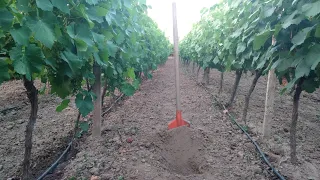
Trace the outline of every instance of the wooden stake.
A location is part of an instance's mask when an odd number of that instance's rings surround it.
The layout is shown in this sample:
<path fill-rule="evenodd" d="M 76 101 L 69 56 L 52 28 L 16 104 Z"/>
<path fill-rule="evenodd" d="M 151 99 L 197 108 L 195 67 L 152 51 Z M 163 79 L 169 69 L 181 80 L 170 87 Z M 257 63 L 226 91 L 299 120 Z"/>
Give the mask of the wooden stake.
<path fill-rule="evenodd" d="M 266 141 L 267 140 L 270 138 L 271 134 L 271 125 L 274 112 L 274 107 L 275 89 L 276 82 L 274 70 L 270 70 L 268 74 L 267 89 L 266 93 L 265 108 L 264 118 L 263 125 L 263 137 Z"/>
<path fill-rule="evenodd" d="M 93 91 L 97 97 L 96 101 L 94 102 L 93 121 L 93 136 L 98 137 L 102 136 L 101 135 L 101 118 L 102 120 L 101 113 L 102 100 L 101 91 L 101 67 L 96 63 L 94 63 L 93 68 L 93 72 L 95 76 L 95 82 L 93 86 Z"/>
<path fill-rule="evenodd" d="M 173 10 L 173 29 L 174 47 L 174 52 L 175 66 L 176 84 L 176 110 L 181 110 L 180 93 L 180 86 L 179 65 L 179 40 L 178 35 L 177 20 L 176 3 L 177 2 L 173 2 L 172 6 Z"/>

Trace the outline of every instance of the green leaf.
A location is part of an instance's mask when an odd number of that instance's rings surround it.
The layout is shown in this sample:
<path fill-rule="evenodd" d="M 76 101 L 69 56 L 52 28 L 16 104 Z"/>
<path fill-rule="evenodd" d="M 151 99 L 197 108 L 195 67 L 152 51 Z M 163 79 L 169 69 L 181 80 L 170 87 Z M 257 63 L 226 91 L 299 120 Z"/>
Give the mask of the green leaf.
<path fill-rule="evenodd" d="M 120 89 L 122 93 L 123 92 L 126 96 L 132 96 L 134 93 L 136 89 L 130 84 L 126 82 L 124 83 L 123 83 Z"/>
<path fill-rule="evenodd" d="M 91 5 L 95 5 L 98 4 L 99 0 L 86 0 L 87 3 Z"/>
<path fill-rule="evenodd" d="M 68 5 L 67 6 L 68 2 L 65 0 L 52 0 L 52 5 L 60 10 L 65 13 L 70 14 L 70 11 Z"/>
<path fill-rule="evenodd" d="M 0 8 L 6 7 L 8 5 L 9 1 L 10 0 L 3 0 L 1 1 L 0 2 Z"/>
<path fill-rule="evenodd" d="M 89 122 L 79 122 L 79 128 L 80 128 L 82 132 L 88 132 L 89 128 Z"/>
<path fill-rule="evenodd" d="M 263 45 L 264 47 L 265 42 L 271 37 L 271 32 L 270 30 L 266 30 L 266 31 L 260 33 L 254 37 L 253 45 L 253 49 L 255 50 L 259 50 Z"/>
<path fill-rule="evenodd" d="M 135 79 L 135 75 L 134 68 L 128 68 L 126 72 L 125 71 L 125 76 L 132 79 Z"/>
<path fill-rule="evenodd" d="M 53 6 L 51 2 L 49 1 L 51 0 L 36 0 L 37 7 L 38 7 L 43 10 L 46 11 L 51 11 L 53 10 Z M 54 1 L 56 0 L 52 0 Z"/>
<path fill-rule="evenodd" d="M 290 26 L 294 24 L 296 25 L 300 23 L 304 18 L 305 17 L 299 16 L 295 18 L 294 18 L 298 13 L 298 11 L 294 11 L 293 13 L 284 18 L 282 26 L 282 28 L 286 29 Z"/>
<path fill-rule="evenodd" d="M 313 78 L 308 78 L 304 80 L 302 84 L 302 89 L 309 93 L 313 93 L 319 86 L 319 82 L 315 82 Z"/>
<path fill-rule="evenodd" d="M 320 45 L 317 44 L 310 48 L 310 50 L 306 56 L 305 57 L 306 63 L 308 67 L 312 70 L 316 70 L 315 69 L 318 65 L 320 61 Z"/>
<path fill-rule="evenodd" d="M 278 25 L 275 25 L 274 34 L 275 37 L 278 36 L 279 32 L 281 31 L 282 27 L 280 24 L 276 24 Z"/>
<path fill-rule="evenodd" d="M 109 53 L 108 53 L 111 57 L 115 57 L 116 53 L 118 50 L 118 46 L 116 46 L 113 42 L 109 41 L 107 41 L 107 48 Z"/>
<path fill-rule="evenodd" d="M 125 37 L 124 33 L 120 32 L 120 34 L 119 32 L 115 38 L 116 43 L 119 45 L 120 45 L 125 41 Z"/>
<path fill-rule="evenodd" d="M 316 26 L 315 37 L 320 38 L 320 24 L 319 24 Z"/>
<path fill-rule="evenodd" d="M 83 117 L 86 117 L 92 110 L 93 112 L 94 107 L 91 95 L 87 94 L 80 93 L 76 95 L 75 103 L 77 108 L 79 109 L 79 111 Z"/>
<path fill-rule="evenodd" d="M 277 7 L 270 7 L 272 8 L 264 9 L 263 14 L 263 18 L 266 18 L 271 16 L 274 12 L 276 8 Z"/>
<path fill-rule="evenodd" d="M 29 27 L 32 31 L 33 33 L 35 38 L 45 45 L 46 47 L 51 48 L 56 40 L 56 38 L 54 34 L 52 29 L 51 29 L 50 25 L 49 25 L 45 22 L 43 20 L 39 19 L 38 21 L 27 21 L 28 28 Z"/>
<path fill-rule="evenodd" d="M 73 23 L 68 26 L 67 27 L 67 32 L 71 38 L 75 39 L 75 40 L 79 39 L 84 42 L 89 46 L 93 46 L 93 40 L 92 34 L 88 26 L 84 24 L 77 25 L 74 23 Z"/>
<path fill-rule="evenodd" d="M 98 65 L 106 67 L 107 66 L 106 62 L 103 62 L 103 61 L 100 57 L 98 53 L 94 53 L 93 56 L 94 54 L 94 58 Z"/>
<path fill-rule="evenodd" d="M 86 19 L 91 29 L 92 28 L 93 28 L 95 24 L 93 23 L 89 17 L 89 16 L 86 10 L 87 10 L 87 8 L 84 4 L 80 4 L 80 5 L 76 7 L 78 11 L 79 11 L 81 16 L 85 19 Z"/>
<path fill-rule="evenodd" d="M 45 59 L 46 66 L 47 65 L 49 65 L 52 69 L 56 71 L 57 69 L 56 70 L 57 66 L 57 61 L 55 59 L 51 58 L 49 58 Z"/>
<path fill-rule="evenodd" d="M 130 7 L 131 9 L 131 0 L 123 0 L 123 3 L 125 7 L 129 9 Z"/>
<path fill-rule="evenodd" d="M 0 59 L 0 84 L 5 81 L 10 79 L 9 72 L 8 64 L 3 60 Z"/>
<path fill-rule="evenodd" d="M 56 109 L 57 112 L 61 112 L 66 108 L 67 108 L 70 102 L 70 99 L 66 99 L 61 102 L 61 103 Z"/>
<path fill-rule="evenodd" d="M 311 54 L 309 53 L 306 58 L 301 60 L 297 66 L 295 70 L 295 78 L 299 78 L 304 76 L 308 76 L 311 70 L 311 65 L 312 67 L 313 61 L 316 59 L 312 58 L 318 54 L 314 53 L 311 53 Z M 317 61 L 319 61 L 318 59 Z"/>
<path fill-rule="evenodd" d="M 243 52 L 244 52 L 244 51 L 246 48 L 246 44 L 244 43 L 239 43 L 237 47 L 236 53 L 237 55 Z"/>
<path fill-rule="evenodd" d="M 95 33 L 94 32 L 92 33 L 94 41 L 100 45 L 98 46 L 100 46 L 104 47 L 106 42 L 105 37 L 104 35 Z"/>
<path fill-rule="evenodd" d="M 52 78 L 52 77 L 50 78 L 51 92 L 56 94 L 61 98 L 66 98 L 69 94 L 70 96 L 71 90 L 72 92 L 71 85 L 71 80 L 67 78 L 66 77 L 63 73 L 66 73 L 64 72 L 59 72 L 60 69 L 59 69 L 56 77 Z"/>
<path fill-rule="evenodd" d="M 313 3 L 304 4 L 302 7 L 302 11 L 305 15 L 309 17 L 313 17 L 319 14 L 320 12 L 320 1 L 317 1 Z"/>
<path fill-rule="evenodd" d="M 293 48 L 297 46 L 302 44 L 305 40 L 307 37 L 309 33 L 314 27 L 315 26 L 311 27 L 305 28 L 300 31 L 293 37 L 291 42 L 293 43 L 293 47 L 292 45 L 291 50 L 293 50 Z"/>
<path fill-rule="evenodd" d="M 103 17 L 107 15 L 109 11 L 109 10 L 103 7 L 97 6 L 95 6 L 94 9 L 96 15 L 99 16 Z"/>
<path fill-rule="evenodd" d="M 132 84 L 132 85 L 137 91 L 139 88 L 141 83 L 140 80 L 136 79 L 135 79 Z"/>
<path fill-rule="evenodd" d="M 29 10 L 28 4 L 29 0 L 17 0 L 16 2 L 16 6 L 18 10 L 26 12 L 30 11 Z"/>
<path fill-rule="evenodd" d="M 2 28 L 2 29 L 6 30 L 10 28 L 11 27 L 14 16 L 6 9 L 2 8 L 4 9 L 0 9 L 0 25 Z"/>
<path fill-rule="evenodd" d="M 80 51 L 84 52 L 88 50 L 88 44 L 82 40 L 80 39 L 75 39 L 76 46 L 78 51 Z"/>
<path fill-rule="evenodd" d="M 236 38 L 240 36 L 242 32 L 242 29 L 238 29 L 232 34 L 231 35 L 232 38 Z"/>
<path fill-rule="evenodd" d="M 83 64 L 81 60 L 79 59 L 80 58 L 71 52 L 69 51 L 65 51 L 61 53 L 60 56 L 65 62 L 67 62 L 70 68 L 73 72 L 74 73 L 75 73 L 81 68 Z"/>
<path fill-rule="evenodd" d="M 32 44 L 25 48 L 21 46 L 14 47 L 10 52 L 10 57 L 13 61 L 14 70 L 18 73 L 22 75 L 25 75 L 28 80 L 32 80 L 32 74 L 41 72 L 44 61 L 43 60 L 44 57 L 42 53 L 41 49 L 33 44 Z"/>
<path fill-rule="evenodd" d="M 102 61 L 105 62 L 109 62 L 110 64 L 109 60 L 109 56 L 108 51 L 107 49 L 102 49 L 99 51 L 99 55 Z"/>
<path fill-rule="evenodd" d="M 20 27 L 15 29 L 12 29 L 11 28 L 10 33 L 15 41 L 17 43 L 21 45 L 23 45 L 27 46 L 29 43 L 29 38 L 31 34 L 31 32 L 27 27 L 23 26 L 24 27 Z"/>

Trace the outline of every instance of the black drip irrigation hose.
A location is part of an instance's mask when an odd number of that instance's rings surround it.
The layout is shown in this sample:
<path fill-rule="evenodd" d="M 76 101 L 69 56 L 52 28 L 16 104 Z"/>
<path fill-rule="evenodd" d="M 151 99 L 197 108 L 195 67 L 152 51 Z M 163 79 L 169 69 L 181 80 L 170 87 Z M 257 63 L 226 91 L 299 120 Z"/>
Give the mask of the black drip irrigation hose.
<path fill-rule="evenodd" d="M 274 174 L 281 180 L 285 180 L 285 179 L 272 165 L 266 157 L 265 155 L 258 144 L 253 139 L 249 134 L 235 119 L 229 112 L 224 105 L 219 102 L 214 95 L 210 93 L 204 85 L 200 84 L 207 92 L 207 93 L 211 95 L 216 103 L 223 107 L 225 111 L 228 115 L 232 123 L 236 124 L 241 130 L 248 138 L 254 145 L 256 148 L 256 149 L 261 156 L 263 160 L 271 169 Z M 194 78 L 191 79 L 195 80 Z"/>
<path fill-rule="evenodd" d="M 271 169 L 274 174 L 281 180 L 285 180 L 285 179 L 272 165 L 266 157 L 265 155 L 259 146 L 247 132 L 243 127 L 239 125 L 239 124 L 235 119 L 227 110 L 224 105 L 223 106 L 226 111 L 232 122 L 233 123 L 237 125 L 241 130 L 255 146 L 256 148 L 256 149 L 261 156 L 264 161 Z"/>
<path fill-rule="evenodd" d="M 64 151 L 54 163 L 39 177 L 38 176 L 37 180 L 41 180 L 47 176 L 49 174 L 53 173 L 55 169 L 56 169 L 60 162 L 64 157 L 66 157 L 67 154 L 70 150 L 72 146 L 73 142 L 74 139 L 72 139 L 70 143 L 69 143 L 67 147 Z M 121 96 L 117 98 L 115 102 L 104 112 L 104 116 L 108 111 L 110 111 L 115 104 L 125 95 L 123 93 Z"/>
<path fill-rule="evenodd" d="M 73 141 L 71 141 L 68 145 L 67 147 L 58 159 L 43 173 L 37 180 L 41 180 L 50 173 L 51 173 L 55 170 L 62 158 L 66 156 L 66 154 L 70 151 Z"/>

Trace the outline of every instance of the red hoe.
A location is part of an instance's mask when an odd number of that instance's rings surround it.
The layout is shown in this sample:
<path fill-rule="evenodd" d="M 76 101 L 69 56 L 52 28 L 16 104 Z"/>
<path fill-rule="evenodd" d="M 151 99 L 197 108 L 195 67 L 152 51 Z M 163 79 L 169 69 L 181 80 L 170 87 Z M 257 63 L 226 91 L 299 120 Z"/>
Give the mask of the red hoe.
<path fill-rule="evenodd" d="M 168 124 L 168 128 L 171 129 L 176 128 L 182 126 L 190 126 L 190 124 L 186 121 L 182 119 L 182 115 L 180 97 L 180 88 L 179 84 L 180 80 L 179 73 L 179 58 L 178 39 L 177 18 L 176 8 L 176 4 L 174 1 L 172 5 L 173 9 L 173 28 L 174 46 L 174 52 L 175 66 L 176 84 L 176 118 Z"/>

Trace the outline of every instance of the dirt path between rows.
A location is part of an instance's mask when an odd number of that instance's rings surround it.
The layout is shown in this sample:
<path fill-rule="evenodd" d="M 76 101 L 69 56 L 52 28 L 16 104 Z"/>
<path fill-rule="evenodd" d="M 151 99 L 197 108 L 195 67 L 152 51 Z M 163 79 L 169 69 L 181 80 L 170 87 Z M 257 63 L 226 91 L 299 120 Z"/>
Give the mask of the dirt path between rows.
<path fill-rule="evenodd" d="M 191 180 L 260 179 L 272 179 L 262 163 L 253 146 L 239 130 L 234 128 L 220 109 L 214 106 L 209 94 L 186 75 L 181 72 L 181 92 L 183 117 L 191 123 L 191 128 L 181 128 L 169 131 L 167 129 L 167 125 L 175 116 L 174 60 L 170 57 L 166 64 L 155 71 L 152 79 L 143 83 L 140 89 L 136 94 L 125 101 L 122 106 L 109 114 L 104 121 L 102 140 L 94 140 L 91 136 L 79 147 L 80 151 L 65 169 L 64 180 L 73 177 L 78 179 L 85 178 L 89 179 L 93 175 L 98 176 L 103 180 L 111 179 L 124 180 Z"/>

